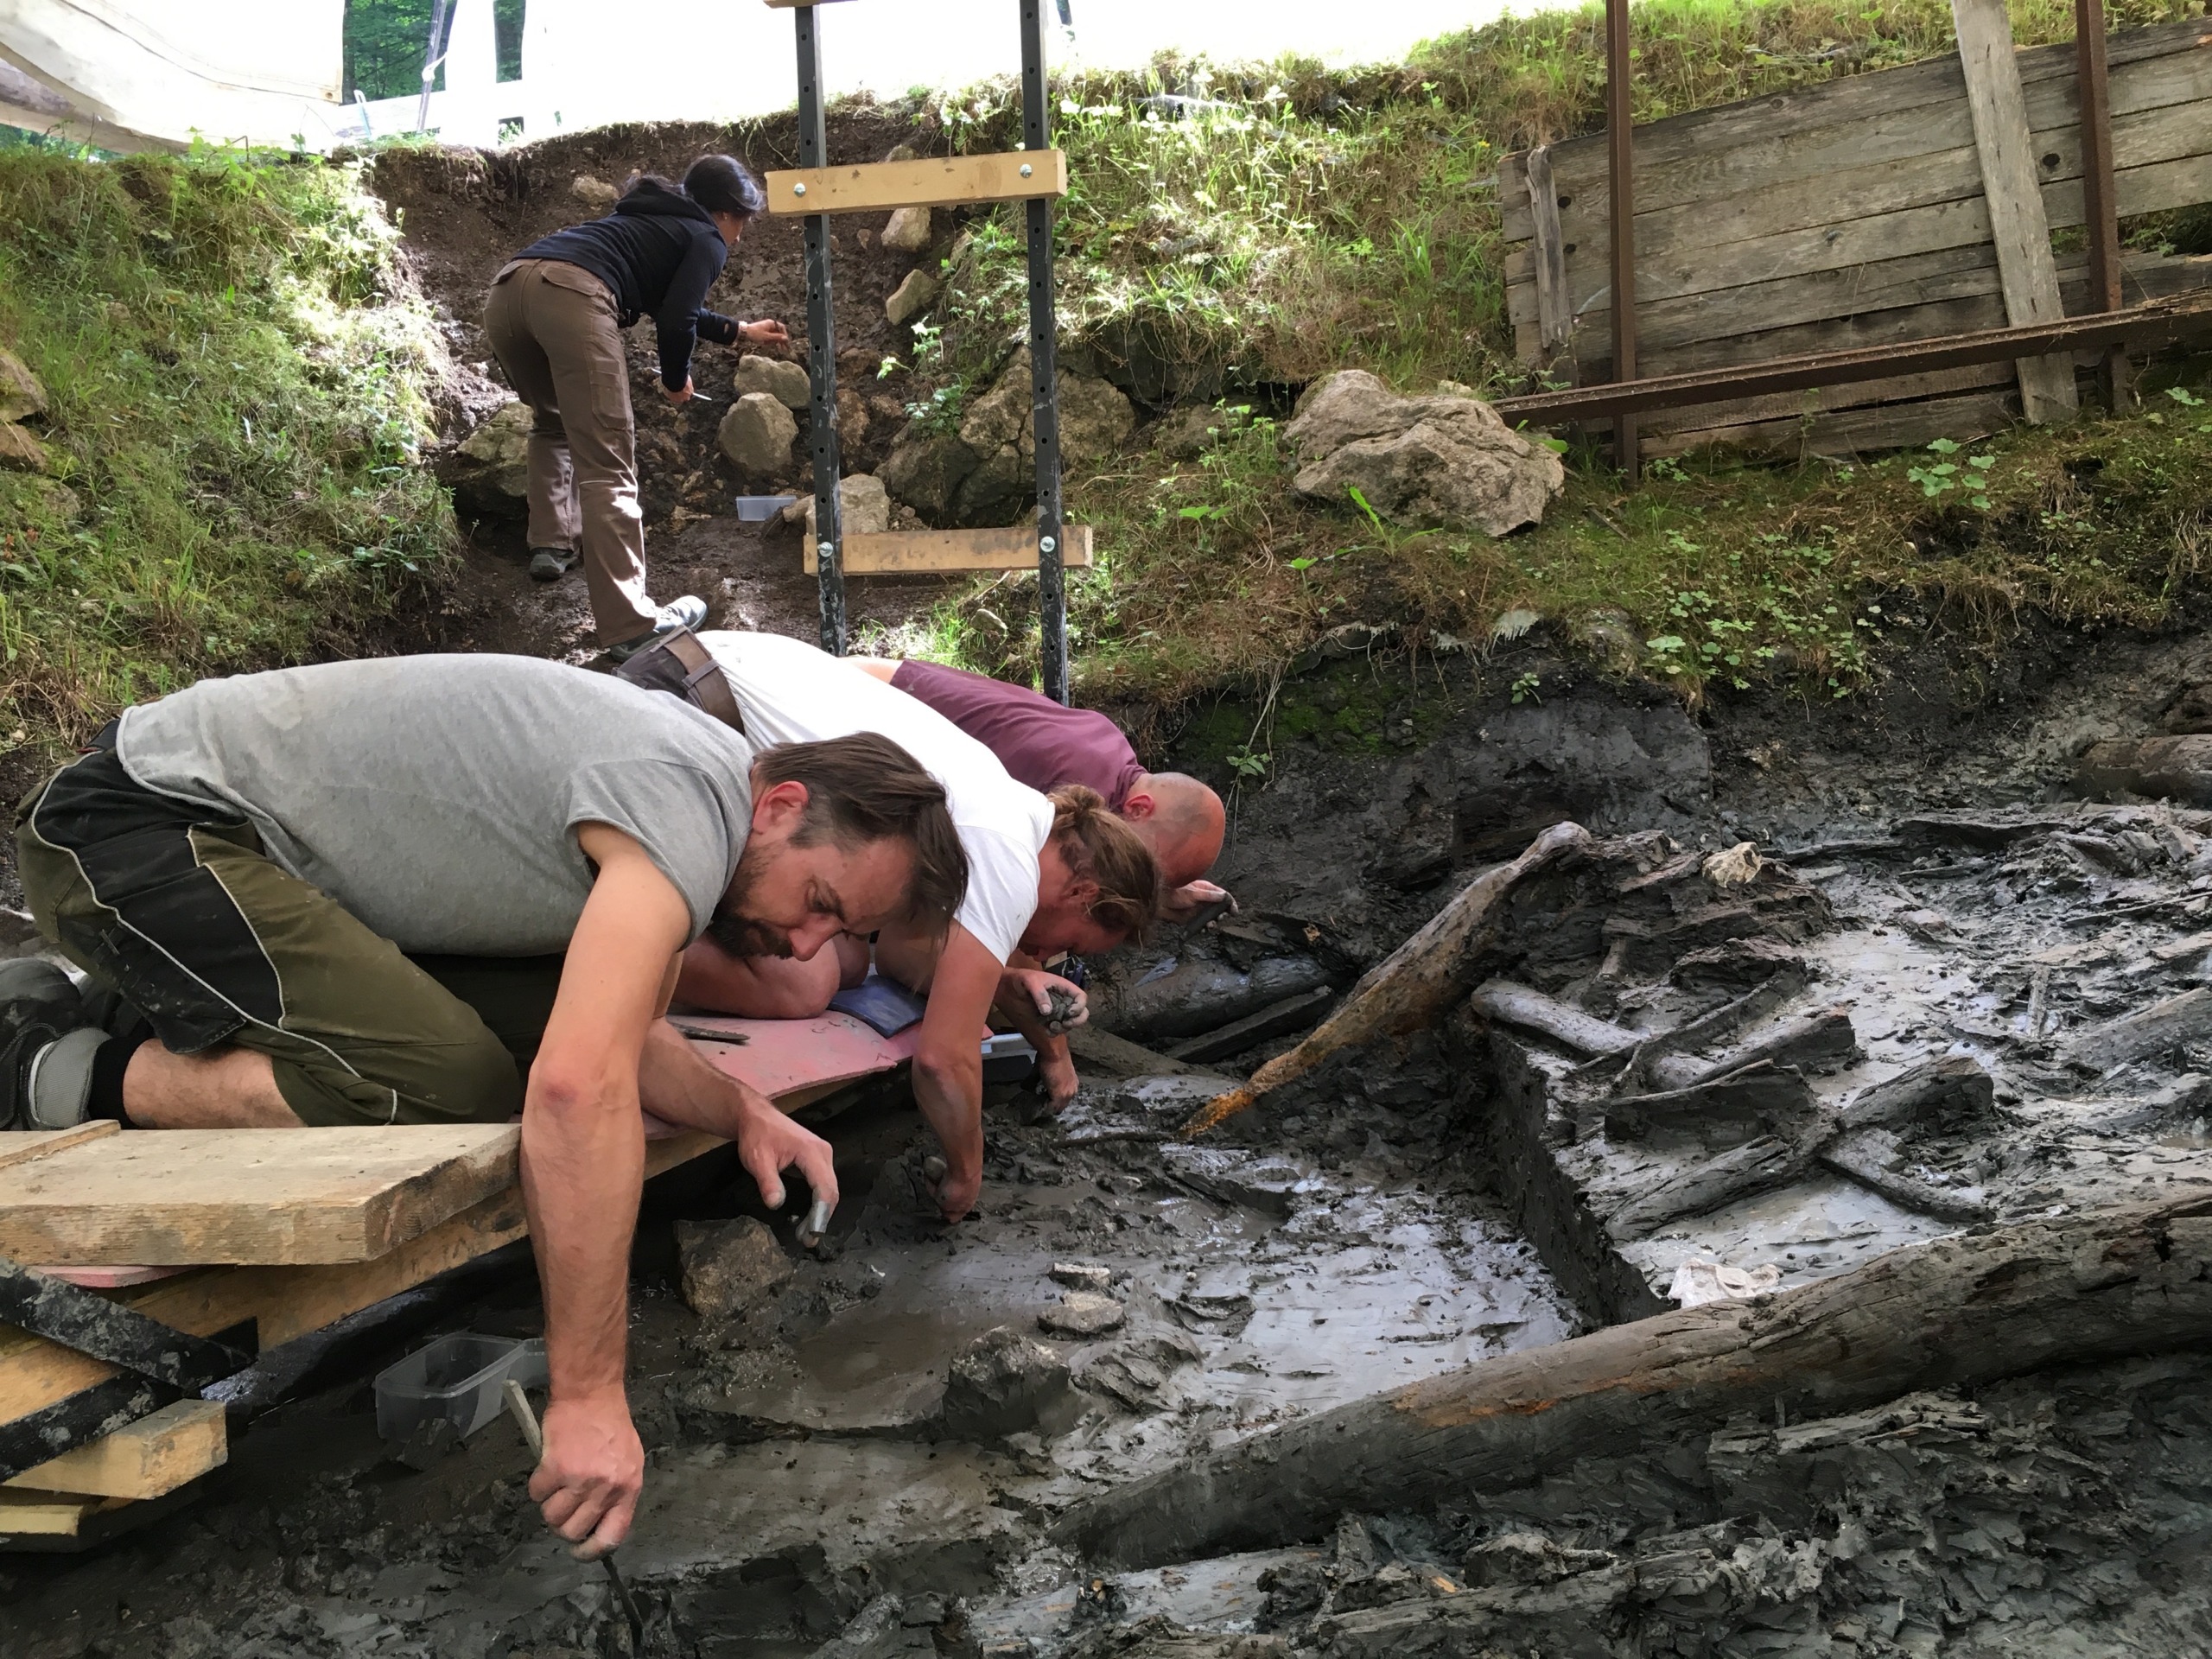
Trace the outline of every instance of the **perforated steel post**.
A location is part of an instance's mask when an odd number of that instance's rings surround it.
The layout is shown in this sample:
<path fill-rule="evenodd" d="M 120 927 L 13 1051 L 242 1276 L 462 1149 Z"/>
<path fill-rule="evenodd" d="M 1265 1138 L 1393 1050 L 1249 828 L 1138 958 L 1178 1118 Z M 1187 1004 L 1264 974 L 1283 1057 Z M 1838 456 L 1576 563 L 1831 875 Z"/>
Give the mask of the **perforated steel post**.
<path fill-rule="evenodd" d="M 819 642 L 823 651 L 842 656 L 847 635 L 842 525 L 838 493 L 842 460 L 836 426 L 836 386 L 830 242 L 828 214 L 810 213 L 804 217 L 804 263 L 807 285 L 811 453 L 816 502 L 815 527 L 819 604 Z M 797 43 L 800 166 L 810 168 L 828 166 L 820 48 L 816 6 L 800 6 L 793 11 Z"/>
<path fill-rule="evenodd" d="M 1065 705 L 1069 694 L 1060 457 L 1058 431 L 1056 348 L 1052 205 L 1047 199 L 1033 199 L 1027 204 L 1027 263 L 1041 635 L 1040 677 L 1043 693 Z M 1023 59 L 1024 149 L 1039 151 L 1051 147 L 1046 73 L 1044 0 L 1020 0 Z"/>

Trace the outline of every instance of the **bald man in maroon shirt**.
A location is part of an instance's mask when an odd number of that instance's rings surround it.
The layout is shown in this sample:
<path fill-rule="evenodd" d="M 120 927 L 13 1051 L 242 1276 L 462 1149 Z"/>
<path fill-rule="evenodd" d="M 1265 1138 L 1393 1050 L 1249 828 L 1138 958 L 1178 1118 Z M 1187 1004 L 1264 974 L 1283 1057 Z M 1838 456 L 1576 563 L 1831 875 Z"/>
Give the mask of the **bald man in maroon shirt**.
<path fill-rule="evenodd" d="M 1186 917 L 1225 894 L 1204 877 L 1220 854 L 1226 823 L 1223 802 L 1211 787 L 1185 773 L 1146 772 L 1125 734 L 1105 714 L 1062 705 L 1026 687 L 922 661 L 855 658 L 854 665 L 929 705 L 993 753 L 1015 780 L 1041 792 L 1072 784 L 1095 789 L 1149 846 L 1168 892 L 1162 912 L 1171 918 Z"/>

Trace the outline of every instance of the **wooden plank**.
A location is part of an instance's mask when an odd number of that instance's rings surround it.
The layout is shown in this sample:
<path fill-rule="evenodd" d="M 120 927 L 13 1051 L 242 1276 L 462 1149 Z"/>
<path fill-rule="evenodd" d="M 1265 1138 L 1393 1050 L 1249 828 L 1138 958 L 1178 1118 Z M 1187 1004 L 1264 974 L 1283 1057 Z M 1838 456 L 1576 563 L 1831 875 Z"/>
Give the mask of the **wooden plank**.
<path fill-rule="evenodd" d="M 93 1119 L 66 1129 L 48 1131 L 19 1131 L 8 1134 L 0 1143 L 0 1169 L 9 1169 L 119 1132 L 120 1124 L 110 1119 Z"/>
<path fill-rule="evenodd" d="M 1741 427 L 1758 423 L 1782 421 L 1802 423 L 1848 409 L 2010 386 L 2015 373 L 2007 364 L 1983 364 L 1877 380 L 1814 388 L 1682 410 L 1649 412 L 1643 417 L 1655 432 Z M 1667 453 L 1677 453 L 1688 445 L 1672 448 Z"/>
<path fill-rule="evenodd" d="M 70 1265 L 312 1264 L 364 1261 L 381 1255 L 514 1182 L 520 1129 L 511 1124 L 159 1131 L 106 1137 L 0 1173 L 0 1254 L 16 1260 Z"/>
<path fill-rule="evenodd" d="M 1068 191 L 1066 154 L 1058 149 L 1024 150 L 987 155 L 923 158 L 915 161 L 771 171 L 764 181 L 772 215 L 875 212 L 909 207 L 950 207 L 1058 197 Z"/>
<path fill-rule="evenodd" d="M 1567 346 L 1573 322 L 1567 288 L 1566 251 L 1547 148 L 1540 146 L 1528 153 L 1525 172 L 1535 228 L 1532 263 L 1540 343 L 1548 353 Z"/>
<path fill-rule="evenodd" d="M 114 1504 L 118 1500 L 71 1497 L 0 1489 L 0 1538 L 15 1537 L 74 1538 L 91 1517 Z"/>
<path fill-rule="evenodd" d="M 914 575 L 1034 569 L 1038 560 L 1036 527 L 1027 524 L 978 530 L 919 531 L 849 535 L 846 539 L 844 568 L 848 575 Z M 1093 558 L 1093 527 L 1085 524 L 1063 526 L 1062 563 L 1068 567 L 1090 567 Z M 816 569 L 815 554 L 810 543 L 803 548 L 803 570 L 810 573 Z"/>
<path fill-rule="evenodd" d="M 1958 59 L 1947 57 L 1836 81 L 1801 92 L 1692 112 L 1639 128 L 1637 185 L 1639 201 L 1649 212 L 1677 207 L 1794 182 L 1821 182 L 1845 168 L 1897 162 L 1974 143 Z M 2113 35 L 2107 42 L 2113 116 L 2205 99 L 2212 66 L 2212 40 L 2200 20 Z M 2074 47 L 2063 42 L 2018 54 L 2031 127 L 2039 132 L 2071 127 L 2075 120 Z M 1555 183 L 1575 203 L 1602 207 L 1605 156 L 1603 135 L 1594 134 L 1551 146 Z M 1501 194 L 1506 239 L 1524 241 L 1533 235 L 1524 196 Z"/>
<path fill-rule="evenodd" d="M 1840 410 L 1808 422 L 1795 418 L 1654 435 L 1645 444 L 1646 455 L 1671 455 L 1712 445 L 1727 445 L 1762 454 L 1847 458 L 1881 450 L 1921 447 L 1941 436 L 1965 443 L 2013 426 L 2018 418 L 2017 405 L 2009 391 L 1995 390 L 1960 397 Z"/>
<path fill-rule="evenodd" d="M 227 1457 L 226 1415 L 221 1402 L 194 1398 L 179 1401 L 90 1445 L 79 1447 L 5 1482 L 6 1488 L 131 1499 L 156 1498 L 222 1465 Z"/>
<path fill-rule="evenodd" d="M 2008 319 L 2015 327 L 2060 320 L 2063 315 L 2019 71 L 2017 65 L 2005 0 L 1951 0 Z M 2039 423 L 2071 414 L 2078 405 L 2071 363 L 2036 358 L 2018 363 L 2023 411 L 2030 423 Z"/>

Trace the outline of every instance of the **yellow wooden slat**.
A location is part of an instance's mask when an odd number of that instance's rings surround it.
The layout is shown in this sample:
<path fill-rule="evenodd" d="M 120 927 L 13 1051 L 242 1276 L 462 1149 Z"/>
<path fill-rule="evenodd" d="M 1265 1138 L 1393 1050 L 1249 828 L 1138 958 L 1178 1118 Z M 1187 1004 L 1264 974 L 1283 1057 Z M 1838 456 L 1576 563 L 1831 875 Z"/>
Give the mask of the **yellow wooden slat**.
<path fill-rule="evenodd" d="M 226 1414 L 221 1403 L 196 1398 L 177 1402 L 94 1442 L 75 1449 L 9 1480 L 5 1487 L 48 1493 L 138 1499 L 158 1497 L 225 1463 L 227 1454 Z"/>
<path fill-rule="evenodd" d="M 117 1133 L 121 1125 L 112 1119 L 92 1119 L 66 1129 L 48 1131 L 18 1131 L 8 1133 L 0 1143 L 0 1170 L 25 1163 Z"/>
<path fill-rule="evenodd" d="M 85 1521 L 115 1500 L 77 1497 L 0 1489 L 0 1538 L 13 1536 L 75 1537 Z"/>
<path fill-rule="evenodd" d="M 917 575 L 1033 569 L 1038 562 L 1037 530 L 1032 525 L 976 530 L 920 531 L 852 535 L 846 537 L 844 569 L 848 575 Z M 1064 525 L 1061 550 L 1065 567 L 1088 568 L 1093 561 L 1093 526 Z M 810 575 L 818 567 L 811 541 L 804 542 L 804 570 Z"/>
<path fill-rule="evenodd" d="M 788 215 L 881 211 L 912 207 L 952 207 L 1064 195 L 1069 188 L 1066 154 L 1056 149 L 817 168 L 770 171 L 765 186 L 772 214 Z"/>

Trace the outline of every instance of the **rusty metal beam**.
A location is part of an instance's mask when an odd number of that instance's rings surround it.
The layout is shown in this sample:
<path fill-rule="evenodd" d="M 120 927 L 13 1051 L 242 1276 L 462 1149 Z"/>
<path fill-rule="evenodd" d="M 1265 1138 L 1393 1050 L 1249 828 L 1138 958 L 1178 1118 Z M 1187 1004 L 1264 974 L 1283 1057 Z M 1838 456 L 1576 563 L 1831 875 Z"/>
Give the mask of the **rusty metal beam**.
<path fill-rule="evenodd" d="M 1612 334 L 1612 379 L 1616 384 L 1634 381 L 1637 372 L 1637 331 L 1634 243 L 1633 141 L 1630 102 L 1630 37 L 1628 0 L 1606 0 L 1607 120 L 1610 201 L 1611 311 Z M 1615 461 L 1628 483 L 1634 485 L 1640 473 L 1637 424 L 1631 414 L 1619 413 L 1613 423 Z"/>
<path fill-rule="evenodd" d="M 2134 341 L 2149 349 L 2212 330 L 2212 293 L 2200 293 L 2120 312 L 1736 366 L 1498 399 L 1494 407 L 1509 422 L 1545 426 L 1594 420 L 2065 352 L 2100 349 Z"/>

